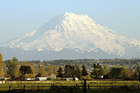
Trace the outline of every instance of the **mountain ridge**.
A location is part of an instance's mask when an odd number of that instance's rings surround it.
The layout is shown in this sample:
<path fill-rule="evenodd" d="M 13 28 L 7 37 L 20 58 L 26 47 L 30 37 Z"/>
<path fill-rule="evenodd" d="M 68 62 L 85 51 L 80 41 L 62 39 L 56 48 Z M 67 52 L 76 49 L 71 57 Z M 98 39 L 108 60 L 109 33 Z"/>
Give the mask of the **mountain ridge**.
<path fill-rule="evenodd" d="M 1 47 L 20 48 L 23 50 L 21 51 L 30 51 L 37 50 L 38 52 L 45 51 L 52 51 L 56 52 L 63 51 L 63 49 L 68 49 L 72 50 L 79 51 L 82 53 L 90 52 L 94 51 L 94 52 L 98 49 L 109 54 L 120 56 L 120 57 L 127 56 L 126 52 L 128 53 L 129 50 L 134 50 L 138 55 L 140 52 L 140 41 L 120 35 L 116 33 L 108 28 L 100 25 L 101 24 L 95 24 L 97 23 L 86 15 L 79 15 L 72 13 L 64 13 L 64 15 L 61 15 L 54 17 L 40 27 L 36 30 L 32 31 L 31 33 L 27 33 L 24 35 L 18 38 L 8 42 L 0 44 Z"/>

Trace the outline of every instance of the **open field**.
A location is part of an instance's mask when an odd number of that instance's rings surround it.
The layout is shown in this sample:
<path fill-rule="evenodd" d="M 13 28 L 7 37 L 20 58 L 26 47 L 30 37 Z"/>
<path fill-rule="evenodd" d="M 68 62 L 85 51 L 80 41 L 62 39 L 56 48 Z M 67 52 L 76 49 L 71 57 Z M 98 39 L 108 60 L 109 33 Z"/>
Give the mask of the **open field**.
<path fill-rule="evenodd" d="M 69 91 L 76 91 L 76 90 L 80 91 L 80 90 L 82 91 L 84 87 L 83 88 L 84 82 L 85 81 L 7 81 L 6 84 L 0 84 L 0 91 L 10 91 L 15 90 L 32 91 L 42 91 L 42 92 L 46 90 L 49 91 L 51 90 L 56 91 L 60 91 L 60 90 L 65 92 L 66 90 Z M 101 93 L 102 90 L 106 91 L 111 89 L 112 90 L 117 91 L 118 89 L 121 90 L 125 91 L 130 90 L 134 90 L 132 91 L 136 90 L 135 91 L 140 89 L 140 85 L 139 81 L 105 81 L 97 80 L 93 80 L 91 81 L 87 81 L 86 85 L 87 91 L 89 91 L 88 93 L 93 93 L 91 92 L 90 91 L 99 91 L 97 92 Z"/>

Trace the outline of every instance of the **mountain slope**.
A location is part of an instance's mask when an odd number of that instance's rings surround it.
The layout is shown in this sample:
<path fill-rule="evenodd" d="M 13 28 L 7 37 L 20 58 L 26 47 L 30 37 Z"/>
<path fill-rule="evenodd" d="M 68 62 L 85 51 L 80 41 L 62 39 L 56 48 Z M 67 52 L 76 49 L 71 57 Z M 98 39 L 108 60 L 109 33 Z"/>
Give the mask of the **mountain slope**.
<path fill-rule="evenodd" d="M 0 44 L 0 46 L 4 47 L 17 48 L 21 48 L 23 52 L 28 51 L 34 51 L 34 50 L 39 52 L 44 51 L 49 51 L 58 52 L 62 51 L 66 49 L 70 50 L 74 50 L 76 52 L 83 53 L 81 54 L 88 53 L 86 54 L 94 52 L 93 53 L 93 54 L 96 52 L 101 51 L 110 55 L 116 55 L 121 57 L 125 56 L 124 57 L 133 57 L 135 55 L 140 54 L 140 41 L 130 38 L 122 36 L 117 34 L 113 31 L 106 27 L 102 26 L 98 24 L 93 20 L 86 15 L 79 15 L 72 13 L 65 13 L 64 15 L 60 15 L 53 18 L 39 28 L 37 30 L 30 33 L 27 33 L 21 37 L 18 38 L 5 43 Z M 130 51 L 130 49 L 132 54 L 130 55 L 128 55 Z"/>

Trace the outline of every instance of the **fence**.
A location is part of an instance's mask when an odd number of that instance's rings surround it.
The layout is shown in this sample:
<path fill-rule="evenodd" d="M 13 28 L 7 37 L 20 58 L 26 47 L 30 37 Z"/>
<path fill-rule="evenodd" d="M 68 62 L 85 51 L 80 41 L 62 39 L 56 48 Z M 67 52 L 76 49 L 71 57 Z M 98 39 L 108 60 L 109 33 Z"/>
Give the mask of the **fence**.
<path fill-rule="evenodd" d="M 75 83 L 67 82 L 61 83 L 62 81 L 56 83 L 56 82 L 54 83 L 50 82 L 46 83 L 42 84 L 44 83 L 32 83 L 32 81 L 28 83 L 29 82 L 25 83 L 21 82 L 23 83 L 18 82 L 20 83 L 12 83 L 12 82 L 8 84 L 4 84 L 0 85 L 0 90 L 3 91 L 8 91 L 19 90 L 26 91 L 31 90 L 35 91 L 50 90 L 83 90 L 84 92 L 85 93 L 86 93 L 86 90 L 96 89 L 100 90 L 105 89 L 140 89 L 140 85 L 139 82 L 114 82 L 115 81 L 111 82 L 99 82 L 101 83 L 94 81 L 96 82 L 89 81 L 85 81 L 87 80 Z"/>

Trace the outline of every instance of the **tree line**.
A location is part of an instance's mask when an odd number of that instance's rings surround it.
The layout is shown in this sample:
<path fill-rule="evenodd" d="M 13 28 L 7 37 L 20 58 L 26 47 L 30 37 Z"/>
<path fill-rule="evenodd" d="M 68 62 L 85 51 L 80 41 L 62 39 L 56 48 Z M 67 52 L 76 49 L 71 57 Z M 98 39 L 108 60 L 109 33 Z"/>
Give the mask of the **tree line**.
<path fill-rule="evenodd" d="M 8 77 L 12 79 L 10 80 L 15 80 L 19 79 L 23 80 L 26 78 L 45 77 L 50 76 L 48 75 L 55 74 L 57 77 L 57 79 L 70 78 L 75 78 L 77 77 L 79 79 L 97 79 L 101 78 L 108 79 L 119 79 L 134 80 L 138 80 L 139 78 L 139 74 L 140 68 L 138 59 L 132 59 L 127 61 L 123 59 L 123 61 L 122 63 L 120 62 L 117 61 L 122 59 L 110 59 L 115 63 L 111 63 L 109 59 L 104 59 L 104 63 L 102 59 L 98 60 L 84 59 L 80 61 L 80 59 L 78 60 L 59 60 L 58 59 L 57 64 L 53 64 L 56 63 L 56 60 L 52 61 L 42 61 L 44 62 L 38 61 L 17 61 L 19 60 L 15 57 L 14 57 L 11 59 L 10 59 L 3 61 L 2 54 L 0 54 L 0 77 Z M 128 62 L 137 63 L 132 65 L 136 65 L 138 66 L 132 69 L 126 68 L 122 66 L 118 65 L 119 66 L 107 66 L 109 65 L 112 64 L 120 63 L 122 64 L 127 63 L 131 64 Z M 127 64 L 123 66 L 127 66 L 129 64 Z M 63 64 L 61 64 L 65 62 L 67 63 Z M 89 64 L 87 63 L 92 62 Z M 107 63 L 108 65 L 104 64 Z M 83 61 L 83 65 L 82 63 Z M 89 66 L 90 64 L 90 68 Z"/>

